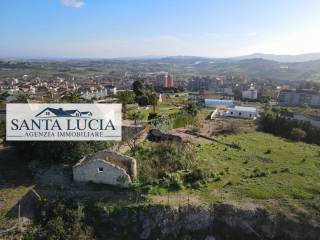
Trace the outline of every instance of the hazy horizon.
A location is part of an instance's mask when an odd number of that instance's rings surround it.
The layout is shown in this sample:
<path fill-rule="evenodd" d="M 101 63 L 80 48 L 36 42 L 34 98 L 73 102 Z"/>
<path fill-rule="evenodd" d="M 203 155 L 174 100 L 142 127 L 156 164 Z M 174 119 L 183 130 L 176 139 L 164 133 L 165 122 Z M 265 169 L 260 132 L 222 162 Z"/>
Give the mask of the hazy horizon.
<path fill-rule="evenodd" d="M 320 2 L 309 0 L 257 1 L 253 2 L 249 0 L 228 0 L 224 1 L 210 0 L 164 0 L 158 1 L 144 0 L 134 1 L 126 0 L 120 1 L 112 0 L 108 1 L 88 0 L 54 0 L 50 1 L 34 0 L 27 1 L 11 0 L 0 1 L 0 33 L 1 37 L 0 46 L 0 57 L 5 58 L 135 58 L 154 56 L 194 56 L 216 58 L 228 58 L 258 53 L 283 55 L 293 55 L 320 52 L 320 34 L 318 30 L 320 26 Z"/>
<path fill-rule="evenodd" d="M 149 55 L 133 56 L 111 57 L 75 57 L 69 56 L 65 57 L 53 56 L 1 56 L 0 54 L 0 59 L 10 59 L 33 60 L 31 59 L 38 60 L 87 60 L 85 59 L 91 60 L 89 59 L 96 60 L 102 60 L 107 59 L 105 60 L 120 59 L 158 59 L 167 58 L 184 57 L 188 58 L 189 57 L 199 58 L 218 59 L 234 59 L 253 56 L 257 54 L 279 56 L 284 56 L 293 57 L 307 55 L 312 55 L 314 54 L 319 55 L 319 60 L 320 58 L 320 52 L 316 52 L 312 53 L 292 54 L 285 54 L 263 53 L 253 53 L 235 56 L 223 57 L 206 56 L 190 55 Z"/>

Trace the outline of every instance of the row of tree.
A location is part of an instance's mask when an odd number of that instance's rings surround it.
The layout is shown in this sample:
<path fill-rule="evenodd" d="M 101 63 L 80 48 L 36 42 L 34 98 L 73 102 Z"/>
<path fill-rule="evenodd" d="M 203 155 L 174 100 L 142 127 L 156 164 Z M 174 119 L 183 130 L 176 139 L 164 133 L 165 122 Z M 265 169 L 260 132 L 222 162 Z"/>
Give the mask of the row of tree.
<path fill-rule="evenodd" d="M 261 116 L 259 122 L 259 126 L 261 130 L 270 133 L 286 138 L 294 140 L 300 140 L 304 141 L 308 143 L 312 143 L 320 145 L 320 129 L 313 127 L 310 122 L 304 121 L 299 121 L 291 119 L 281 114 L 281 112 L 265 111 Z"/>

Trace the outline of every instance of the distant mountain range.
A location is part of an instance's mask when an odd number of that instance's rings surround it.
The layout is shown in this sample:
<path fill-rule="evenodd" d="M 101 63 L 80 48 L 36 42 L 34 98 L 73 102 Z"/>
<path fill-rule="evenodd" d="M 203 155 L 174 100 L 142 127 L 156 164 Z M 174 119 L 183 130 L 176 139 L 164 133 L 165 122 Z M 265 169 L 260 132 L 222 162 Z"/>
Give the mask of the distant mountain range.
<path fill-rule="evenodd" d="M 280 62 L 290 63 L 297 62 L 304 62 L 311 61 L 320 60 L 320 53 L 311 53 L 295 55 L 284 55 L 268 54 L 258 53 L 254 53 L 254 54 L 243 56 L 231 58 L 234 59 L 238 60 L 251 59 L 262 59 Z"/>
<path fill-rule="evenodd" d="M 244 60 L 258 59 L 262 59 L 271 61 L 275 61 L 283 63 L 293 63 L 304 62 L 320 60 L 320 53 L 311 53 L 295 55 L 285 55 L 269 54 L 259 53 L 255 53 L 253 54 L 235 57 L 225 58 L 211 58 L 207 57 L 189 56 L 174 56 L 164 57 L 164 59 L 179 60 L 190 60 L 192 59 L 196 61 L 207 60 L 211 60 L 217 62 L 226 62 Z"/>
<path fill-rule="evenodd" d="M 275 61 L 283 63 L 291 63 L 306 62 L 311 61 L 320 60 L 320 53 L 310 53 L 294 55 L 285 55 L 257 53 L 253 53 L 253 54 L 241 56 L 225 58 L 204 57 L 196 56 L 189 56 L 185 55 L 177 56 L 150 55 L 142 56 L 124 57 L 106 58 L 72 58 L 74 57 L 66 58 L 49 58 L 43 57 L 39 58 L 33 57 L 0 57 L 0 60 L 9 61 L 29 61 L 27 60 L 36 61 L 67 61 L 71 60 L 82 61 L 88 61 L 97 60 L 95 61 L 104 60 L 117 60 L 121 61 L 140 60 L 159 60 L 159 59 L 175 61 L 190 61 L 188 60 L 197 61 L 203 61 L 226 62 L 244 60 L 258 59 L 262 59 L 271 61 Z"/>
<path fill-rule="evenodd" d="M 55 74 L 62 74 L 77 75 L 80 77 L 111 73 L 112 72 L 120 75 L 124 72 L 131 72 L 135 73 L 146 72 L 159 72 L 161 71 L 172 72 L 177 75 L 186 78 L 196 75 L 238 75 L 243 76 L 250 80 L 253 79 L 269 79 L 283 81 L 315 81 L 320 82 L 320 53 L 316 53 L 297 55 L 283 55 L 263 54 L 257 53 L 252 55 L 229 58 L 216 58 L 189 56 L 172 56 L 168 57 L 154 56 L 148 56 L 137 58 L 97 59 L 86 59 L 42 60 L 38 59 L 34 60 L 14 61 L 0 61 L 0 78 L 14 77 L 26 74 L 44 77 L 49 77 Z"/>

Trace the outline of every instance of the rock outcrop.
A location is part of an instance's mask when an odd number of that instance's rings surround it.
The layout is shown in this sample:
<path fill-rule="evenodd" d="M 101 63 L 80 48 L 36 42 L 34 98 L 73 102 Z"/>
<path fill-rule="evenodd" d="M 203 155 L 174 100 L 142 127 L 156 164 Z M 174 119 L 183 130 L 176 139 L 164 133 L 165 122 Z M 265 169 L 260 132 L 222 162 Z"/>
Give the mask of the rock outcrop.
<path fill-rule="evenodd" d="M 160 130 L 156 129 L 153 129 L 149 131 L 148 138 L 149 141 L 158 142 L 165 141 L 182 142 L 182 138 L 180 136 L 169 134 L 162 133 Z"/>
<path fill-rule="evenodd" d="M 161 206 L 155 206 L 131 208 L 124 208 L 115 212 L 105 209 L 100 212 L 100 223 L 113 230 L 105 234 L 117 234 L 113 237 L 120 239 L 130 236 L 133 239 L 193 239 L 197 240 L 212 239 L 217 239 L 258 240 L 262 239 L 283 240 L 318 240 L 320 235 L 320 226 L 307 220 L 303 221 L 291 218 L 281 214 L 271 214 L 262 209 L 256 209 L 244 210 L 231 205 L 221 204 L 198 206 L 186 206 L 178 208 L 173 208 Z"/>

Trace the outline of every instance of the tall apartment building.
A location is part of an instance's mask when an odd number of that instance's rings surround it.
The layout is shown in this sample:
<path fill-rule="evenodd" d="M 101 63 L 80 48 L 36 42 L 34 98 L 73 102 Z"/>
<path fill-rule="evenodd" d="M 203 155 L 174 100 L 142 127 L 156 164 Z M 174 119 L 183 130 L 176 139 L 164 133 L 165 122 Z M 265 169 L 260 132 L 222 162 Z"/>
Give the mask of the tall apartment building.
<path fill-rule="evenodd" d="M 170 87 L 168 88 L 174 87 L 174 83 L 175 77 L 176 76 L 172 75 L 169 74 L 167 78 L 167 86 L 165 87 Z"/>
<path fill-rule="evenodd" d="M 174 87 L 174 83 L 175 79 L 174 75 L 166 74 L 168 73 L 164 73 L 158 76 L 159 81 L 162 81 L 163 84 L 161 85 L 165 88 L 169 88 Z"/>
<path fill-rule="evenodd" d="M 313 106 L 317 107 L 320 106 L 320 97 L 319 93 L 314 91 L 308 90 L 295 90 L 297 91 L 291 90 L 283 90 L 280 92 L 279 99 L 279 103 L 280 105 L 291 106 L 299 106 L 306 105 Z"/>
<path fill-rule="evenodd" d="M 208 91 L 217 90 L 218 85 L 219 81 L 218 81 L 214 78 L 196 78 L 194 79 L 189 81 L 187 86 L 188 90 L 193 92 L 196 91 L 204 90 Z"/>

